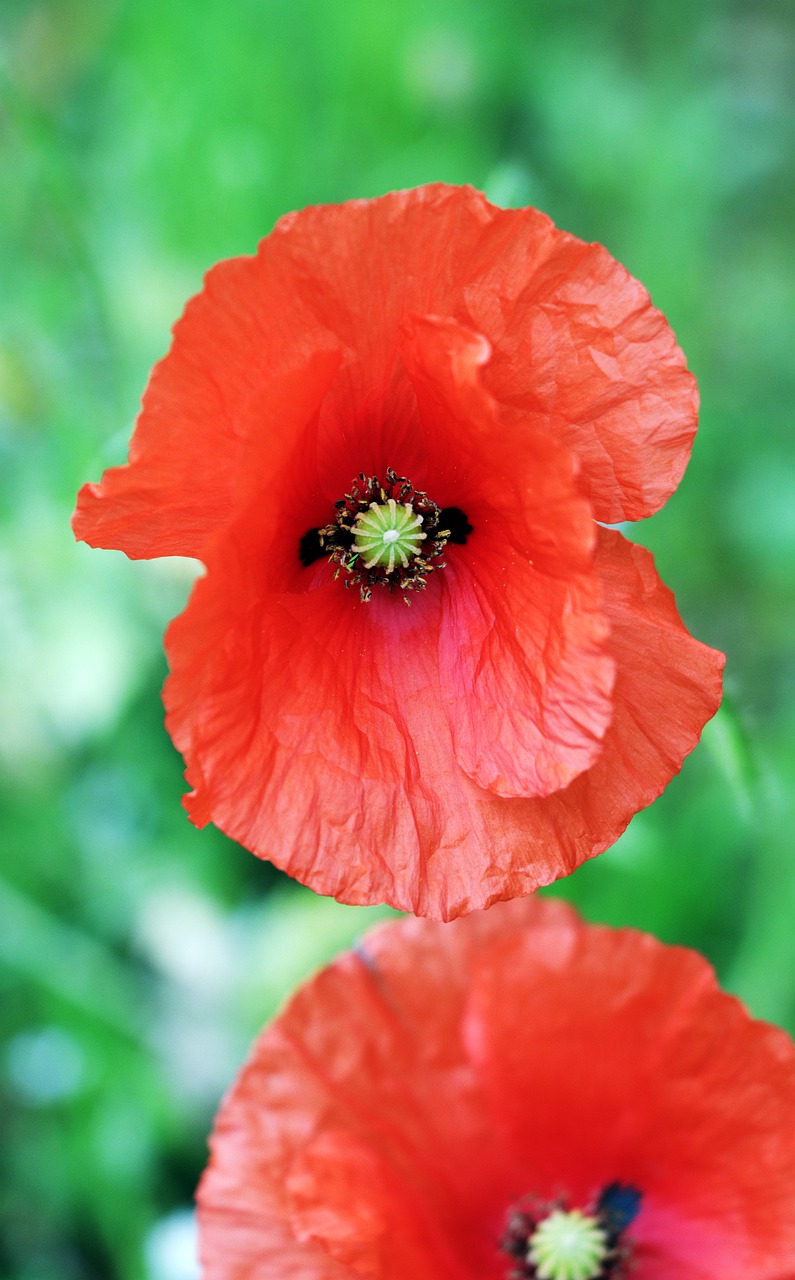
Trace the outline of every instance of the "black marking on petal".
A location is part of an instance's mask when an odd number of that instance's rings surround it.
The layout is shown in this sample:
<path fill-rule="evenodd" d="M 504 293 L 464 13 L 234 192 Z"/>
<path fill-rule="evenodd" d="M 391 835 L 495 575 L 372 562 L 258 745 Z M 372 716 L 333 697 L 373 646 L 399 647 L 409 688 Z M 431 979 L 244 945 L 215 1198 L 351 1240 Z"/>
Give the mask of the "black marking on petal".
<path fill-rule="evenodd" d="M 446 507 L 440 511 L 438 519 L 439 529 L 449 530 L 449 541 L 461 545 L 465 544 L 469 536 L 473 532 L 473 528 L 466 515 L 462 510 L 456 507 Z"/>
<path fill-rule="evenodd" d="M 597 1214 L 612 1243 L 636 1217 L 641 1205 L 642 1193 L 631 1185 L 612 1181 L 601 1193 L 596 1206 Z"/>
<path fill-rule="evenodd" d="M 349 551 L 353 544 L 353 533 L 349 528 L 335 524 L 308 530 L 299 541 L 299 559 L 306 568 L 322 557 L 332 557 L 337 552 L 337 557 Z"/>
<path fill-rule="evenodd" d="M 320 538 L 320 530 L 316 528 L 311 528 L 303 535 L 299 542 L 299 558 L 302 565 L 308 567 L 325 554 Z"/>

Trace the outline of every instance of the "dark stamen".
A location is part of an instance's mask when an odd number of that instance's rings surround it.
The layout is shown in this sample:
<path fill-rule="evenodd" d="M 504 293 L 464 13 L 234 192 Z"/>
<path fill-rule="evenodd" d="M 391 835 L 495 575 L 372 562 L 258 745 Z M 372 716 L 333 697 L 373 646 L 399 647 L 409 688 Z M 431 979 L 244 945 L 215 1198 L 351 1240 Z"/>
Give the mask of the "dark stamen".
<path fill-rule="evenodd" d="M 469 522 L 465 513 L 457 507 L 446 507 L 441 510 L 439 516 L 439 528 L 449 530 L 449 541 L 462 545 L 466 543 L 468 537 L 473 531 L 473 527 Z"/>

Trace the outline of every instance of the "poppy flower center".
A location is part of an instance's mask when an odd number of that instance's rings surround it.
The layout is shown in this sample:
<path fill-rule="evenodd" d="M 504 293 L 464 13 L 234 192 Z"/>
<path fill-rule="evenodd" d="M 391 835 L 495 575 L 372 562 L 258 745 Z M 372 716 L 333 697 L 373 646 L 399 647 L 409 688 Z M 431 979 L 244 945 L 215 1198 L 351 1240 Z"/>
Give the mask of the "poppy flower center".
<path fill-rule="evenodd" d="M 376 585 L 403 592 L 405 603 L 410 603 L 407 593 L 424 589 L 430 574 L 445 567 L 443 553 L 448 542 L 463 544 L 473 530 L 464 512 L 456 507 L 440 508 L 424 491 L 416 489 L 410 481 L 388 467 L 384 480 L 360 473 L 343 498 L 336 502 L 336 516 L 328 525 L 306 531 L 299 543 L 299 559 L 305 567 L 324 557 L 335 566 L 335 577 L 344 572 L 346 587 L 357 586 L 363 603 L 368 602 Z"/>
<path fill-rule="evenodd" d="M 420 553 L 421 543 L 428 535 L 422 531 L 423 517 L 416 513 L 409 502 L 398 504 L 394 498 L 389 498 L 385 504 L 371 503 L 368 511 L 360 512 L 356 519 L 353 530 L 353 549 L 360 557 L 366 570 L 382 565 L 388 575 L 399 565 L 407 569 L 410 561 Z"/>
<path fill-rule="evenodd" d="M 621 1280 L 627 1274 L 633 1246 L 624 1233 L 639 1211 L 642 1196 L 634 1187 L 611 1182 L 587 1209 L 569 1208 L 562 1203 L 542 1204 L 530 1198 L 511 1212 L 501 1247 L 513 1259 L 510 1280 Z"/>

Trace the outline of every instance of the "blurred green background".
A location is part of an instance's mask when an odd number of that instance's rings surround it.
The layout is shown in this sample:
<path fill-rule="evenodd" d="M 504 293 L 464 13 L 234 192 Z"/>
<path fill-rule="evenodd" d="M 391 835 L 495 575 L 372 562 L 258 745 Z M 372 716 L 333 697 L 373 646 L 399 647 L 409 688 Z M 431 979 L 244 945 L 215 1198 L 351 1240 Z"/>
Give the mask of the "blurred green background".
<path fill-rule="evenodd" d="M 434 180 L 475 183 L 502 204 L 538 204 L 566 229 L 602 242 L 644 282 L 673 325 L 702 386 L 702 426 L 685 483 L 663 512 L 630 535 L 650 545 L 693 633 L 727 652 L 729 701 L 678 779 L 614 848 L 552 891 L 575 899 L 589 918 L 636 925 L 703 950 L 756 1014 L 795 1027 L 795 860 L 792 853 L 795 530 L 792 457 L 794 244 L 795 26 L 791 4 L 624 0 L 585 5 L 556 0 L 401 0 L 227 0 L 222 4 L 168 0 L 3 0 L 0 4 L 0 650 L 2 877 L 0 881 L 0 1276 L 8 1280 L 190 1280 L 195 1275 L 190 1207 L 214 1110 L 253 1034 L 291 986 L 380 913 L 337 906 L 295 886 L 212 830 L 196 832 L 181 812 L 181 763 L 162 730 L 163 626 L 183 605 L 195 567 L 177 562 L 144 564 L 72 544 L 68 523 L 76 487 L 122 457 L 149 366 L 168 347 L 169 327 L 216 258 L 250 251 L 284 210 Z"/>

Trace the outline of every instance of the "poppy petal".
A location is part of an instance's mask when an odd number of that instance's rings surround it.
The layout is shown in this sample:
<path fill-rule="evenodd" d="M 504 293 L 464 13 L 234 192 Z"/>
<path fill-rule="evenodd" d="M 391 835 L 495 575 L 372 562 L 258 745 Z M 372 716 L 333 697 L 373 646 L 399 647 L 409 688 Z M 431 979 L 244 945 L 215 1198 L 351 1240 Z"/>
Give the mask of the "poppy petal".
<path fill-rule="evenodd" d="M 203 291 L 191 300 L 174 328 L 170 353 L 154 367 L 142 403 L 126 465 L 107 469 L 99 483 L 82 486 L 72 524 L 75 536 L 93 546 L 120 549 L 132 559 L 176 555 L 200 558 L 210 536 L 229 519 L 247 433 L 257 427 L 251 404 L 262 403 L 264 386 L 274 421 L 283 411 L 294 417 L 288 396 L 306 369 L 317 368 L 320 376 L 339 363 L 338 347 L 329 334 L 321 332 L 311 316 L 297 312 L 295 341 L 288 345 L 273 340 L 270 331 L 285 302 L 277 275 L 267 270 L 259 256 L 222 261 L 207 273 Z"/>
<path fill-rule="evenodd" d="M 74 523 L 76 536 L 95 545 L 119 547 L 133 557 L 172 554 L 198 555 L 202 542 L 226 515 L 229 480 L 239 458 L 240 420 L 249 399 L 274 374 L 301 363 L 314 348 L 335 345 L 332 334 L 350 348 L 353 392 L 372 393 L 386 379 L 401 318 L 411 312 L 446 314 L 487 334 L 496 352 L 486 378 L 494 396 L 523 414 L 542 414 L 580 457 L 587 491 L 598 520 L 638 519 L 658 509 L 676 487 L 687 463 L 697 420 L 697 388 L 663 315 L 651 306 L 647 292 L 602 248 L 560 231 L 538 210 L 499 210 L 473 189 L 433 185 L 372 200 L 312 208 L 282 218 L 255 256 L 217 263 L 175 327 L 171 351 L 152 371 L 126 467 L 108 469 L 100 483 L 82 487 Z M 380 280 L 378 309 L 373 309 L 373 293 Z"/>
<path fill-rule="evenodd" d="M 444 836 L 445 811 L 444 776 L 454 764 L 440 704 L 435 653 L 439 602 L 431 595 L 409 611 L 399 598 L 378 598 L 365 605 L 332 579 L 304 592 L 266 593 L 258 586 L 256 548 L 223 547 L 194 590 L 186 612 L 171 624 L 165 640 L 172 672 L 164 689 L 169 731 L 186 758 L 187 776 L 195 789 L 185 804 L 199 826 L 209 821 L 318 890 L 354 902 L 386 900 L 405 906 L 426 902 L 423 868 Z M 434 782 L 423 779 L 412 727 L 438 724 L 443 736 L 439 763 L 429 760 Z M 250 602 L 244 613 L 229 606 L 243 598 Z M 437 910 L 438 887 L 434 885 L 431 910 Z"/>
<path fill-rule="evenodd" d="M 185 756 L 194 793 L 185 804 L 199 826 L 211 820 L 232 837 L 319 891 L 353 903 L 385 901 L 398 908 L 445 918 L 535 889 L 569 872 L 617 838 L 633 814 L 657 797 L 694 745 L 719 700 L 722 656 L 692 639 L 682 625 L 669 591 L 659 582 L 650 553 L 602 530 L 596 562 L 611 627 L 609 650 L 617 665 L 613 720 L 596 764 L 563 790 L 539 799 L 503 799 L 472 782 L 457 764 L 439 678 L 438 644 L 443 615 L 441 596 L 431 586 L 410 610 L 389 595 L 363 605 L 337 582 L 322 581 L 304 592 L 264 593 L 261 583 L 266 552 L 235 534 L 195 587 L 187 611 L 168 628 L 166 646 L 172 670 L 164 691 L 169 732 Z"/>
<path fill-rule="evenodd" d="M 290 272 L 296 304 L 356 353 L 353 378 L 354 396 L 366 395 L 384 384 L 401 318 L 412 312 L 449 316 L 487 335 L 495 351 L 485 379 L 493 395 L 522 414 L 545 417 L 553 434 L 579 456 L 584 484 L 596 518 L 608 522 L 639 519 L 658 510 L 677 487 L 689 459 L 698 413 L 697 386 L 664 316 L 651 303 L 647 291 L 602 247 L 558 230 L 547 216 L 535 209 L 500 210 L 473 189 L 434 184 L 368 201 L 310 208 L 283 218 L 259 251 L 277 269 Z"/>
<path fill-rule="evenodd" d="M 605 736 L 602 754 L 592 769 L 574 781 L 567 790 L 549 799 L 549 814 L 554 830 L 572 826 L 571 817 L 575 812 L 588 830 L 611 830 L 610 844 L 626 826 L 631 816 L 657 798 L 697 743 L 704 725 L 720 705 L 725 656 L 694 639 L 687 631 L 677 611 L 673 594 L 658 578 L 652 555 L 645 548 L 627 541 L 619 532 L 600 528 L 596 564 L 602 585 L 602 598 L 611 629 L 609 648 L 615 660 L 617 675 L 613 696 L 615 716 Z"/>
<path fill-rule="evenodd" d="M 507 847 L 513 893 L 527 893 L 571 871 L 615 842 L 633 815 L 656 800 L 700 738 L 701 730 L 720 704 L 724 655 L 695 640 L 683 626 L 672 594 L 658 578 L 650 552 L 625 540 L 617 531 L 600 529 L 595 564 L 602 586 L 602 597 L 610 628 L 608 648 L 617 666 L 613 694 L 614 713 L 598 761 L 565 789 L 542 799 L 507 801 L 502 811 L 495 800 L 484 798 L 484 817 L 500 830 L 502 841 L 494 840 L 496 866 L 502 861 L 501 849 Z M 488 879 L 477 904 L 489 905 Z M 519 848 L 526 849 L 526 863 L 520 864 Z M 524 830 L 527 842 L 521 847 L 518 832 Z M 554 849 L 557 861 L 546 854 Z"/>
<path fill-rule="evenodd" d="M 677 488 L 687 464 L 698 421 L 698 386 L 664 316 L 651 303 L 647 291 L 599 244 L 589 244 L 556 229 L 546 216 L 533 209 L 497 212 L 485 231 L 480 251 L 478 284 L 468 290 L 472 322 L 490 336 L 495 352 L 486 380 L 494 396 L 524 414 L 530 409 L 549 414 L 551 428 L 580 457 L 583 483 L 598 521 L 638 520 L 657 511 Z"/>
<path fill-rule="evenodd" d="M 613 660 L 604 648 L 609 629 L 602 611 L 599 579 L 587 572 L 564 575 L 572 560 L 576 569 L 590 568 L 595 530 L 588 504 L 578 489 L 574 459 L 527 424 L 508 427 L 500 421 L 497 407 L 478 376 L 490 353 L 485 339 L 450 322 L 426 319 L 413 322 L 404 354 L 428 440 L 429 472 L 444 479 L 446 468 L 457 467 L 456 488 L 474 529 L 465 548 L 448 547 L 443 578 L 444 614 L 439 636 L 441 691 L 450 721 L 456 758 L 461 768 L 481 786 L 500 795 L 541 796 L 560 789 L 595 762 L 612 713 Z M 466 449 L 454 445 L 464 436 Z"/>

